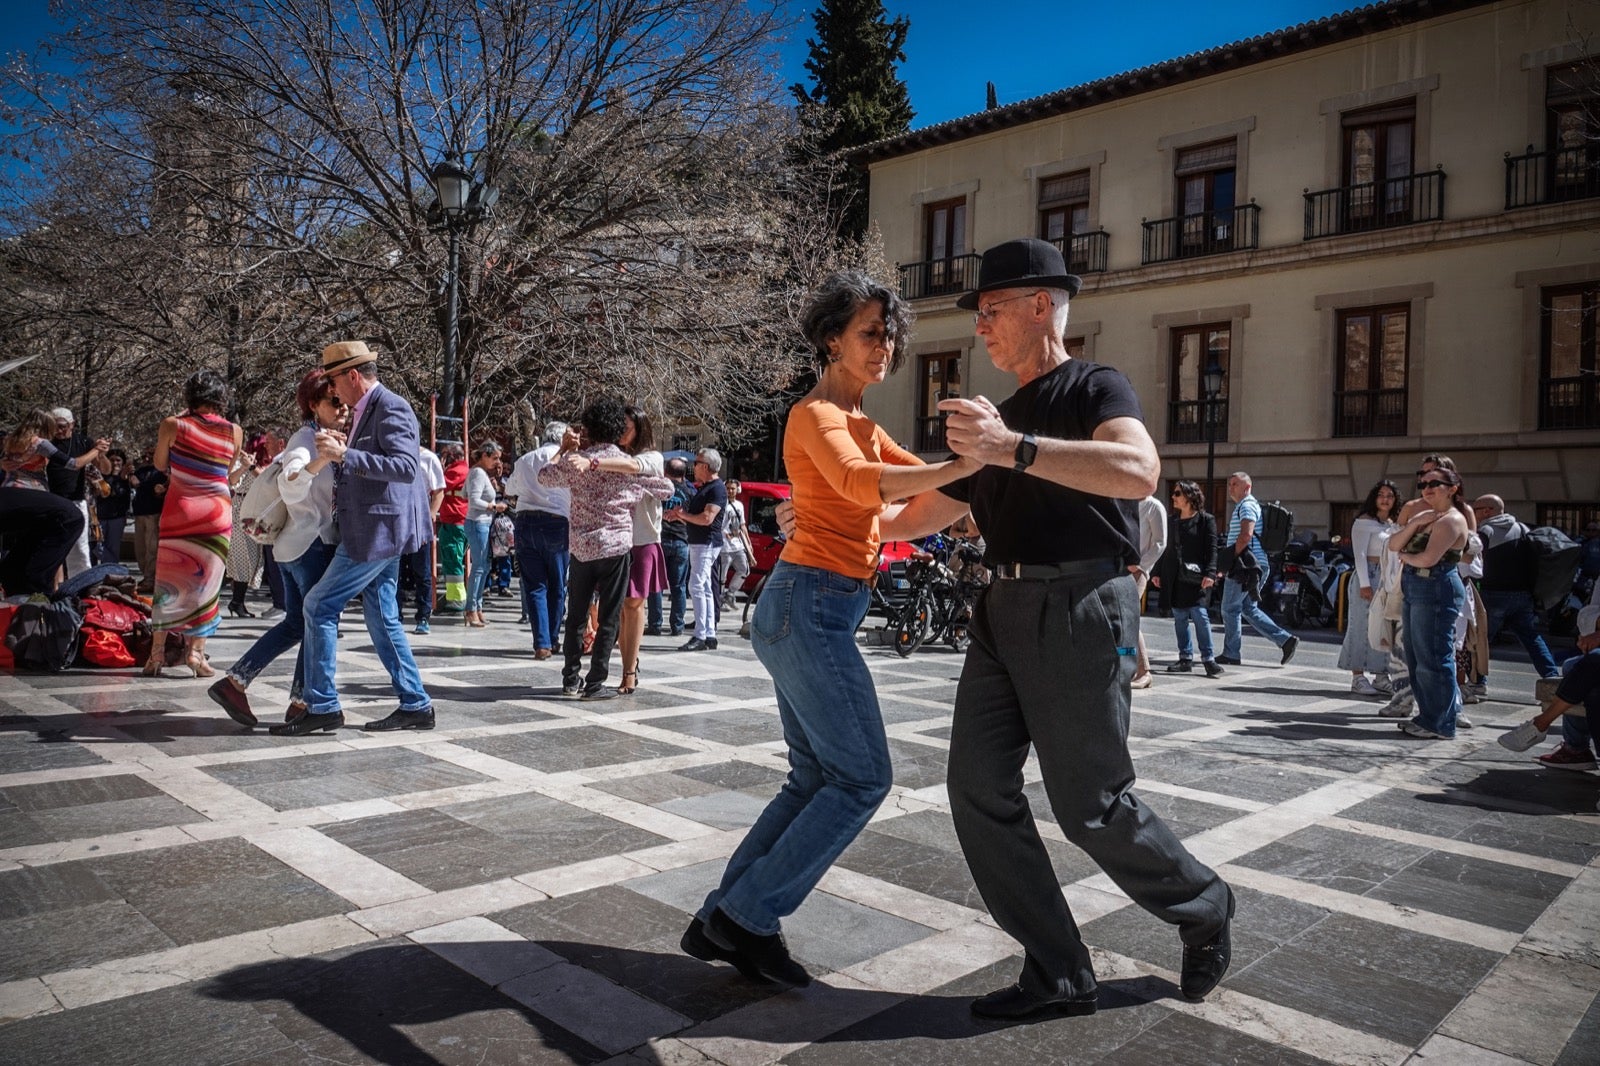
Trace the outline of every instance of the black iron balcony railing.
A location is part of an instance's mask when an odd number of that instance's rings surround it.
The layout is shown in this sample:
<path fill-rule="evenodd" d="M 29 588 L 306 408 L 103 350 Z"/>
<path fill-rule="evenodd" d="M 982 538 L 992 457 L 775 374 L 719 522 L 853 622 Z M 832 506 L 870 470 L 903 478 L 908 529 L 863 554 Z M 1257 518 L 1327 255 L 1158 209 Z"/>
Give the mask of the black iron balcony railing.
<path fill-rule="evenodd" d="M 1445 173 L 1441 168 L 1432 171 L 1305 194 L 1305 240 L 1441 220 L 1443 216 Z"/>
<path fill-rule="evenodd" d="M 1572 377 L 1541 379 L 1540 386 L 1539 428 L 1544 430 L 1563 429 L 1600 429 L 1600 374 L 1591 372 Z"/>
<path fill-rule="evenodd" d="M 1098 230 L 1050 240 L 1064 255 L 1069 273 L 1080 274 L 1104 272 L 1108 269 L 1108 252 L 1109 236 L 1106 231 Z"/>
<path fill-rule="evenodd" d="M 1169 403 L 1169 419 L 1166 442 L 1174 444 L 1205 443 L 1209 440 L 1227 441 L 1228 403 L 1226 397 L 1214 401 L 1215 437 L 1208 436 L 1205 419 L 1207 403 L 1204 399 L 1191 401 L 1173 401 Z"/>
<path fill-rule="evenodd" d="M 972 253 L 950 257 L 899 265 L 901 295 L 907 299 L 911 299 L 962 292 L 976 287 L 977 271 L 982 256 Z"/>
<path fill-rule="evenodd" d="M 919 417 L 916 421 L 916 446 L 918 452 L 943 452 L 948 451 L 945 438 L 945 423 L 942 417 L 935 416 L 931 417 Z"/>
<path fill-rule="evenodd" d="M 1600 197 L 1600 147 L 1592 145 L 1560 150 L 1535 151 L 1531 145 L 1524 155 L 1513 157 L 1506 153 L 1506 209 Z"/>
<path fill-rule="evenodd" d="M 1407 389 L 1392 389 L 1335 391 L 1334 436 L 1340 437 L 1405 435 L 1406 430 Z"/>
<path fill-rule="evenodd" d="M 1230 208 L 1143 222 L 1142 262 L 1148 264 L 1223 253 L 1258 247 L 1259 206 L 1252 202 Z"/>

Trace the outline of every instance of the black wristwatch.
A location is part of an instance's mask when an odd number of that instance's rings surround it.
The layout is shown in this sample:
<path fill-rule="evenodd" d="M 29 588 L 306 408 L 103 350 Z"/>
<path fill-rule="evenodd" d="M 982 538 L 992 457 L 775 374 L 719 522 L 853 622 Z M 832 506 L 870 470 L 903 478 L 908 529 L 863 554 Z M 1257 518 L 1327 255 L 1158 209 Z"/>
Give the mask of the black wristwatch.
<path fill-rule="evenodd" d="M 1030 434 L 1023 434 L 1014 454 L 1014 470 L 1018 472 L 1024 472 L 1034 463 L 1037 453 L 1037 443 L 1035 437 Z"/>

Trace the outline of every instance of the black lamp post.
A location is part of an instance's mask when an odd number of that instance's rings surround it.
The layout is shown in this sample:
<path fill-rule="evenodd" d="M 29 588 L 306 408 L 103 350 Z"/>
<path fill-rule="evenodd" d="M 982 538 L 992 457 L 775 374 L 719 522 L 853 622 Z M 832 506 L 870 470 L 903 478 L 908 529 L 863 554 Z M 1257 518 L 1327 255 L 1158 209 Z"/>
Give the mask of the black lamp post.
<path fill-rule="evenodd" d="M 1224 372 L 1214 349 L 1208 352 L 1208 361 L 1202 372 L 1202 388 L 1204 393 L 1207 451 L 1206 491 L 1211 500 L 1213 514 L 1218 514 L 1219 510 L 1213 490 L 1217 413 L 1218 402 L 1223 388 Z"/>
<path fill-rule="evenodd" d="M 437 196 L 437 209 L 440 222 L 435 231 L 443 230 L 448 236 L 448 263 L 445 281 L 447 293 L 447 316 L 445 332 L 441 396 L 444 418 L 457 419 L 457 392 L 456 388 L 459 297 L 459 258 L 461 237 L 466 231 L 489 215 L 498 198 L 498 190 L 478 180 L 475 174 L 463 164 L 458 153 L 452 150 L 433 169 L 431 176 Z"/>

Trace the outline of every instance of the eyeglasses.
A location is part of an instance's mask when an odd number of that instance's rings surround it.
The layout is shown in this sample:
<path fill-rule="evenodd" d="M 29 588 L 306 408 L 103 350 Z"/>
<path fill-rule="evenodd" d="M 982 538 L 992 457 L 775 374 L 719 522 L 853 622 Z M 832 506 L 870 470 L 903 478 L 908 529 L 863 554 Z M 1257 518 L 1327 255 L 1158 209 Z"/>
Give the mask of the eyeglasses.
<path fill-rule="evenodd" d="M 1420 481 L 1416 484 L 1419 490 L 1425 490 L 1429 488 L 1444 487 L 1448 487 L 1449 483 L 1442 480 L 1430 480 L 1426 481 Z"/>
<path fill-rule="evenodd" d="M 992 322 L 997 316 L 994 309 L 1001 305 L 1019 300 L 1030 299 L 1043 290 L 1037 290 L 1026 294 L 1000 300 L 994 301 L 986 308 L 980 308 L 974 315 L 974 324 L 980 324 L 986 322 Z"/>

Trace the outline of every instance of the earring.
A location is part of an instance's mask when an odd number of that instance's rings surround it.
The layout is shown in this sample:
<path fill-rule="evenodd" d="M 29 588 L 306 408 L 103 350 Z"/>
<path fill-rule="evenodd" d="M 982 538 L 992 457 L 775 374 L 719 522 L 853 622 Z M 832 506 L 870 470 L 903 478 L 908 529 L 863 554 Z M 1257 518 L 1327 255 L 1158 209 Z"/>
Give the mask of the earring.
<path fill-rule="evenodd" d="M 837 363 L 840 357 L 838 353 L 829 353 L 828 360 L 830 364 Z"/>

